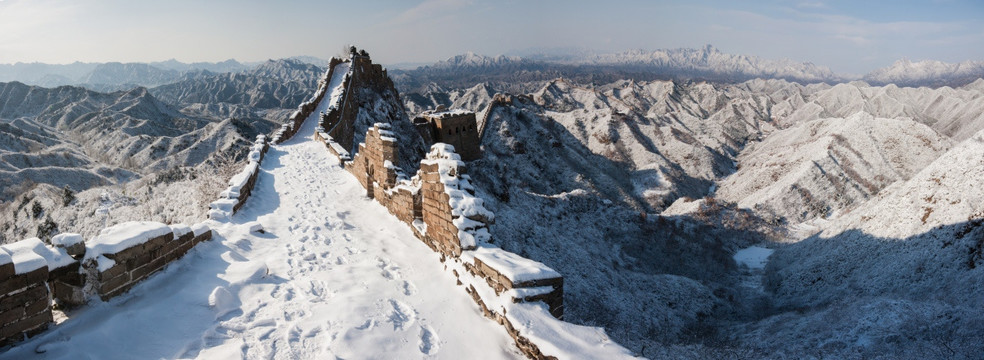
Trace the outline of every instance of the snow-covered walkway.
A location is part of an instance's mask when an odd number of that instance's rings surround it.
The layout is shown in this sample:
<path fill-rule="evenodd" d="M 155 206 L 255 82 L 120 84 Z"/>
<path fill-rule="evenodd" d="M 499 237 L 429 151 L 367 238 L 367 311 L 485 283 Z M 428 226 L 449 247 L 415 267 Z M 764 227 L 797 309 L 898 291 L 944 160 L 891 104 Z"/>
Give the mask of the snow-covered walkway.
<path fill-rule="evenodd" d="M 339 167 L 322 145 L 310 140 L 316 123 L 308 120 L 294 138 L 284 144 L 272 147 L 264 160 L 254 194 L 229 223 L 213 223 L 217 238 L 199 245 L 184 257 L 125 294 L 106 303 L 96 302 L 69 315 L 69 319 L 45 333 L 1 354 L 0 358 L 101 359 L 199 358 L 306 359 L 522 358 L 503 328 L 481 315 L 476 305 L 445 271 L 436 254 L 413 236 L 409 228 L 393 217 L 382 206 L 364 197 L 365 192 L 354 178 Z M 250 222 L 262 223 L 265 233 L 249 233 Z M 335 86 L 323 103 L 337 96 Z"/>

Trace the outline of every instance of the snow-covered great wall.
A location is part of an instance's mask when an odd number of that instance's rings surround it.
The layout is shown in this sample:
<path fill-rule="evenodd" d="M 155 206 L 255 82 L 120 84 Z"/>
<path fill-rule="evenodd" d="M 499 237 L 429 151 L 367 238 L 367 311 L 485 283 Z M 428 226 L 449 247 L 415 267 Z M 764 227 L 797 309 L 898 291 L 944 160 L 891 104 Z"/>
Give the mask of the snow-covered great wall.
<path fill-rule="evenodd" d="M 348 100 L 354 78 L 386 78 L 385 71 L 365 56 L 354 55 L 343 62 L 335 59 L 315 97 L 319 104 L 305 103 L 272 139 L 275 143 L 285 141 L 293 136 L 301 125 L 296 119 L 320 120 L 313 136 L 314 140 L 325 145 L 327 151 L 338 159 L 341 166 L 355 177 L 366 191 L 366 196 L 383 205 L 391 214 L 410 227 L 415 236 L 434 251 L 441 254 L 440 260 L 449 274 L 477 304 L 485 316 L 505 327 L 517 346 L 527 357 L 536 359 L 577 358 L 617 358 L 632 357 L 631 352 L 608 339 L 603 329 L 574 325 L 563 321 L 563 276 L 545 265 L 491 245 L 491 236 L 488 227 L 494 223 L 494 214 L 485 208 L 481 199 L 475 196 L 465 164 L 452 145 L 435 143 L 420 164 L 418 173 L 410 179 L 400 166 L 399 137 L 390 123 L 376 122 L 368 129 L 353 158 L 337 138 L 342 137 L 351 138 L 356 107 Z"/>
<path fill-rule="evenodd" d="M 49 246 L 34 238 L 0 247 L 0 331 L 4 339 L 0 359 L 18 359 L 43 353 L 45 358 L 404 358 L 417 356 L 429 358 L 632 358 L 633 353 L 609 339 L 604 329 L 563 322 L 564 278 L 543 264 L 490 245 L 494 214 L 476 197 L 464 162 L 450 145 L 435 143 L 421 159 L 423 148 L 410 122 L 394 121 L 393 106 L 365 100 L 390 85 L 383 69 L 362 55 L 347 59 L 334 59 L 318 90 L 268 141 L 259 135 L 244 170 L 230 179 L 228 188 L 210 206 L 207 221 L 191 226 L 132 221 L 107 228 L 91 240 L 70 233 L 56 237 Z M 414 177 L 407 176 L 404 169 L 414 169 Z"/>

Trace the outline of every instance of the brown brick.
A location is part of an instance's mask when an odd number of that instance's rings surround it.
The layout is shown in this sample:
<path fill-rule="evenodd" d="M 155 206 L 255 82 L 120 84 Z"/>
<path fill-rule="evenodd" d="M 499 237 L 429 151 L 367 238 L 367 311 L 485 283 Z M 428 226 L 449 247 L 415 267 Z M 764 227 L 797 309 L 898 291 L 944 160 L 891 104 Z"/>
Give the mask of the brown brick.
<path fill-rule="evenodd" d="M 70 265 L 62 267 L 49 272 L 49 282 L 56 281 L 60 281 L 70 284 L 84 285 L 84 275 L 80 274 L 79 271 L 80 263 L 77 261 Z"/>
<path fill-rule="evenodd" d="M 168 242 L 161 247 L 161 253 L 165 254 L 166 255 L 172 252 L 178 247 L 179 243 L 179 241 L 176 240 Z"/>
<path fill-rule="evenodd" d="M 126 266 L 128 271 L 132 271 L 150 262 L 153 258 L 150 253 L 145 253 L 130 259 L 126 261 Z"/>
<path fill-rule="evenodd" d="M 47 289 L 41 282 L 37 285 L 29 287 L 25 290 L 15 294 L 4 296 L 0 299 L 0 312 L 4 312 L 16 308 L 22 308 L 27 304 L 42 298 L 47 299 L 48 295 Z"/>
<path fill-rule="evenodd" d="M 194 241 L 196 244 L 205 241 L 211 240 L 212 236 L 212 232 L 213 231 L 209 230 L 194 238 Z"/>
<path fill-rule="evenodd" d="M 143 244 L 144 247 L 147 252 L 159 248 L 165 244 L 173 239 L 173 233 L 168 233 L 163 235 L 149 239 L 148 241 Z"/>
<path fill-rule="evenodd" d="M 43 299 L 37 299 L 33 302 L 28 304 L 27 305 L 24 310 L 24 313 L 28 316 L 34 315 L 50 309 L 50 301 L 46 295 Z"/>
<path fill-rule="evenodd" d="M 116 264 L 105 271 L 99 273 L 99 281 L 105 281 L 119 276 L 127 271 L 127 267 L 125 263 L 121 262 L 117 262 Z"/>
<path fill-rule="evenodd" d="M 145 249 L 142 245 L 143 244 L 130 247 L 113 254 L 103 254 L 108 258 L 118 262 L 124 262 L 126 261 L 142 255 L 145 253 Z"/>
<path fill-rule="evenodd" d="M 45 282 L 48 278 L 48 269 L 45 265 L 40 268 L 27 273 L 13 276 L 0 284 L 0 294 L 8 294 L 14 291 L 33 285 Z"/>
<path fill-rule="evenodd" d="M 140 281 L 144 279 L 149 275 L 155 272 L 161 268 L 153 266 L 156 265 L 152 262 L 133 270 L 130 275 L 131 275 L 131 281 L 136 282 Z M 161 259 L 160 263 L 163 263 L 163 259 Z"/>
<path fill-rule="evenodd" d="M 0 313 L 0 326 L 8 324 L 16 321 L 24 317 L 24 305 L 19 307 L 14 308 L 1 312 Z"/>
<path fill-rule="evenodd" d="M 124 273 L 114 278 L 100 282 L 99 294 L 107 294 L 116 289 L 124 285 L 130 281 L 130 273 Z"/>
<path fill-rule="evenodd" d="M 0 281 L 5 281 L 11 277 L 15 276 L 15 266 L 11 261 L 11 263 L 0 265 Z"/>
<path fill-rule="evenodd" d="M 139 282 L 129 282 L 117 288 L 106 293 L 100 295 L 100 297 L 103 301 L 107 301 L 112 298 L 120 295 L 126 292 Z"/>
<path fill-rule="evenodd" d="M 167 263 L 164 257 L 162 256 L 157 258 L 156 258 L 149 263 L 148 262 L 148 266 L 153 267 L 154 271 L 162 269 Z"/>
<path fill-rule="evenodd" d="M 10 324 L 8 324 L 0 328 L 0 338 L 7 339 L 15 335 L 38 329 L 46 326 L 54 320 L 50 309 L 46 311 L 35 315 L 20 319 L 20 320 Z"/>
<path fill-rule="evenodd" d="M 64 283 L 59 281 L 52 283 L 53 297 L 59 300 L 66 305 L 80 305 L 84 304 L 86 300 L 83 292 L 82 287 Z"/>

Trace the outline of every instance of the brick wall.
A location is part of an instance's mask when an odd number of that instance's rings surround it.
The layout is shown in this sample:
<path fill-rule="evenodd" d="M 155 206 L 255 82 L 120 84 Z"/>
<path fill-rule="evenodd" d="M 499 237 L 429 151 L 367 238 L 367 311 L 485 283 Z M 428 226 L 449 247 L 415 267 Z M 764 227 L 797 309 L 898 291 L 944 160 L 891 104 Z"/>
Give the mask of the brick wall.
<path fill-rule="evenodd" d="M 88 281 L 101 299 L 106 300 L 124 293 L 142 280 L 162 269 L 167 264 L 180 258 L 196 244 L 211 238 L 211 231 L 203 231 L 197 236 L 191 228 L 178 226 L 172 227 L 159 223 L 145 223 L 130 222 L 107 228 L 103 233 L 111 233 L 115 230 L 138 227 L 147 228 L 146 231 L 166 231 L 162 234 L 132 240 L 132 245 L 113 252 L 106 252 L 99 254 L 110 261 L 102 260 L 90 254 L 83 266 L 90 270 Z M 92 241 L 97 245 L 102 238 L 98 237 Z"/>
<path fill-rule="evenodd" d="M 156 235 L 138 239 L 115 239 L 109 248 L 98 236 L 86 244 L 78 234 L 59 234 L 52 239 L 53 245 L 44 244 L 40 239 L 34 238 L 0 246 L 0 346 L 10 344 L 45 330 L 53 320 L 52 309 L 54 304 L 66 308 L 83 305 L 95 294 L 105 300 L 124 293 L 137 283 L 183 255 L 196 244 L 211 238 L 211 231 L 203 223 L 192 227 L 179 225 L 171 226 L 158 223 L 125 223 L 103 230 L 100 236 L 119 230 L 124 232 L 136 226 L 158 230 Z"/>
<path fill-rule="evenodd" d="M 312 99 L 300 104 L 297 109 L 281 127 L 275 133 L 271 141 L 276 144 L 278 144 L 291 138 L 300 127 L 304 120 L 311 115 L 328 91 L 327 87 L 334 73 L 335 66 L 343 62 L 345 60 L 333 57 L 330 61 L 328 69 L 323 77 L 319 82 L 319 86 Z"/>
<path fill-rule="evenodd" d="M 40 255 L 22 254 L 12 255 L 6 251 L 6 245 L 0 252 L 0 298 L 0 345 L 6 345 L 45 330 L 53 320 L 49 298 L 50 294 L 46 281 L 49 275 L 48 267 Z"/>
<path fill-rule="evenodd" d="M 345 169 L 352 173 L 367 190 L 367 196 L 379 200 L 381 204 L 385 205 L 389 204 L 387 190 L 393 188 L 403 172 L 396 166 L 399 162 L 399 156 L 396 141 L 389 130 L 389 125 L 384 123 L 377 123 L 368 130 L 366 136 L 366 142 L 358 144 L 358 151 L 350 162 L 345 162 Z"/>
<path fill-rule="evenodd" d="M 410 226 L 416 236 L 434 250 L 443 253 L 442 261 L 452 268 L 451 272 L 487 316 L 506 328 L 518 347 L 527 357 L 535 359 L 557 359 L 544 353 L 540 348 L 550 340 L 538 339 L 540 345 L 531 340 L 530 323 L 515 324 L 502 306 L 502 302 L 517 304 L 532 302 L 544 302 L 550 315 L 558 319 L 563 318 L 563 277 L 544 265 L 486 244 L 490 235 L 487 228 L 492 219 L 491 213 L 462 213 L 467 211 L 453 208 L 455 203 L 470 202 L 481 207 L 481 200 L 475 200 L 464 164 L 451 148 L 439 143 L 421 164 L 417 176 L 406 180 L 400 168 L 395 136 L 388 131 L 388 124 L 377 123 L 367 131 L 365 142 L 358 144 L 352 160 L 340 159 L 345 169 L 355 176 L 366 190 L 368 196 L 386 207 L 390 213 Z M 353 57 L 353 78 L 385 75 L 385 71 L 365 58 Z M 478 152 L 478 132 L 472 127 L 475 122 L 474 113 L 460 124 L 449 121 L 444 131 L 455 126 L 463 126 L 474 132 L 465 140 L 463 136 L 451 137 L 462 142 L 462 149 L 468 148 L 464 143 L 470 142 L 475 144 L 474 154 Z M 328 134 L 316 134 L 315 139 L 330 144 L 334 138 L 352 139 L 351 129 L 337 127 L 336 132 Z M 353 124 L 356 107 L 343 106 L 332 119 L 338 124 Z M 462 246 L 461 235 L 470 237 L 466 246 Z M 332 150 L 329 145 L 328 151 L 338 158 L 340 152 Z M 509 98 L 497 97 L 499 102 L 508 102 Z M 476 249 L 475 242 L 483 243 Z"/>
<path fill-rule="evenodd" d="M 438 164 L 422 164 L 419 173 L 422 185 L 420 191 L 422 215 L 422 222 L 426 224 L 425 241 L 444 254 L 456 257 L 460 255 L 462 250 L 457 228 L 453 223 L 453 219 L 451 214 L 450 199 L 441 180 Z"/>
<path fill-rule="evenodd" d="M 225 220 L 239 210 L 245 203 L 248 198 L 251 194 L 259 175 L 259 166 L 269 148 L 265 135 L 258 135 L 248 157 L 249 161 L 242 171 L 229 180 L 229 187 L 219 195 L 219 199 L 209 204 L 210 209 L 207 214 L 208 218 L 218 220 Z"/>

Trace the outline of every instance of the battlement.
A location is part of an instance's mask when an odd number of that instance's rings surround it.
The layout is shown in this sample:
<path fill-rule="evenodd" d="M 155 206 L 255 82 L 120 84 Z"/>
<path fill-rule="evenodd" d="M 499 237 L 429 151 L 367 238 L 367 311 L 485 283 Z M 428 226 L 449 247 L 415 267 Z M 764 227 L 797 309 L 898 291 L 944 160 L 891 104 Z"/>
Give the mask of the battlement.
<path fill-rule="evenodd" d="M 481 157 L 479 135 L 475 113 L 460 109 L 447 110 L 440 109 L 432 111 L 424 112 L 416 117 L 413 122 L 421 136 L 430 144 L 443 143 L 452 145 L 457 153 L 461 156 L 462 160 L 467 161 L 475 160 Z"/>

